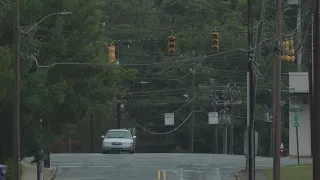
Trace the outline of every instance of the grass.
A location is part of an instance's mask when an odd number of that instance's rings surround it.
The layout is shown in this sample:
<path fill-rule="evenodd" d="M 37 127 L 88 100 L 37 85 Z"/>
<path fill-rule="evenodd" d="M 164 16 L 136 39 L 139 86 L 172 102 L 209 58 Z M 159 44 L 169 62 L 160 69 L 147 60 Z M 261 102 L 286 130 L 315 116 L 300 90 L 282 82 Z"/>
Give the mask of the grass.
<path fill-rule="evenodd" d="M 281 167 L 280 174 L 280 179 L 283 180 L 312 180 L 312 165 L 295 165 L 297 166 L 293 166 Z M 272 180 L 272 173 L 273 173 L 272 169 L 267 169 L 266 171 L 266 175 L 268 179 L 268 180 Z"/>

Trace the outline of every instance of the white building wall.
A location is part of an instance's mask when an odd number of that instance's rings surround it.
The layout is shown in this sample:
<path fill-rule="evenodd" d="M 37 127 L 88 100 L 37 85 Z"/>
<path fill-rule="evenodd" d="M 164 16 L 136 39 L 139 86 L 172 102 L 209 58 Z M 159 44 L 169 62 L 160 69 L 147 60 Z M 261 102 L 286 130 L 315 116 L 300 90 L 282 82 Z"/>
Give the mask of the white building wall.
<path fill-rule="evenodd" d="M 289 109 L 293 108 L 293 106 L 298 105 L 303 110 L 300 112 L 298 112 L 299 118 L 299 124 L 298 131 L 299 137 L 298 135 L 299 143 L 299 152 L 300 156 L 311 156 L 311 140 L 310 125 L 309 108 L 309 104 L 303 104 L 303 99 L 307 97 L 305 94 L 295 94 L 295 97 L 291 97 L 290 102 Z M 289 154 L 295 156 L 297 155 L 296 133 L 296 129 L 294 126 L 294 114 L 293 112 L 289 112 Z"/>
<path fill-rule="evenodd" d="M 299 114 L 299 121 L 300 127 L 298 128 L 299 134 L 299 150 L 300 156 L 311 156 L 311 138 L 310 123 L 309 102 L 303 102 L 304 99 L 308 98 L 309 87 L 308 80 L 308 72 L 289 72 L 289 85 L 290 99 L 289 108 L 298 105 L 303 110 L 297 114 Z M 296 130 L 294 126 L 294 112 L 289 112 L 289 154 L 295 156 L 297 155 L 296 136 Z"/>

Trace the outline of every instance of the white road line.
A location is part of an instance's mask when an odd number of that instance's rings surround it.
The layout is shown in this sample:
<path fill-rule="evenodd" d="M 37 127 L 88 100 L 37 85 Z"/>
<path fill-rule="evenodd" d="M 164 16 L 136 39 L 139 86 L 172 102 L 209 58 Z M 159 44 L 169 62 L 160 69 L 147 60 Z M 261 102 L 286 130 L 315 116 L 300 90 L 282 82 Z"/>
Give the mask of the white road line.
<path fill-rule="evenodd" d="M 81 166 L 55 166 L 58 168 L 79 168 L 83 166 Z"/>
<path fill-rule="evenodd" d="M 196 173 L 205 172 L 203 171 L 191 170 L 182 170 L 185 172 L 198 172 Z"/>
<path fill-rule="evenodd" d="M 80 162 L 76 162 L 78 163 L 72 162 L 51 162 L 51 164 L 88 164 L 90 163 Z"/>
<path fill-rule="evenodd" d="M 216 180 L 221 180 L 221 176 L 220 173 L 219 168 L 216 168 L 217 177 Z"/>
<path fill-rule="evenodd" d="M 107 166 L 99 165 L 101 166 L 97 165 L 93 165 L 95 166 L 89 166 L 87 167 L 100 168 L 113 168 L 117 166 Z"/>
<path fill-rule="evenodd" d="M 209 164 L 193 164 L 193 166 L 209 166 Z"/>
<path fill-rule="evenodd" d="M 135 166 L 133 164 L 133 167 L 138 168 L 159 168 L 164 166 L 153 166 L 149 165 Z"/>
<path fill-rule="evenodd" d="M 58 165 L 55 167 L 62 168 L 78 168 L 82 167 L 89 168 L 113 168 L 117 166 L 97 166 L 99 165 L 93 166 L 89 166 L 91 165 L 87 166 L 82 166 L 84 165 L 80 166 L 75 166 L 61 165 L 60 166 Z"/>
<path fill-rule="evenodd" d="M 96 180 L 100 179 L 107 180 L 112 178 L 104 177 L 91 177 L 89 178 L 63 178 L 63 180 Z"/>

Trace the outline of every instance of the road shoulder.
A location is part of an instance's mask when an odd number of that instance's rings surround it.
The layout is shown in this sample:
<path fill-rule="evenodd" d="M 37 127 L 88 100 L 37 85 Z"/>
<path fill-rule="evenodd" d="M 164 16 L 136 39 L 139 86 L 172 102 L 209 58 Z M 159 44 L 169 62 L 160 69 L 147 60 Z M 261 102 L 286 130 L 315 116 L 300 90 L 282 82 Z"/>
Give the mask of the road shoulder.
<path fill-rule="evenodd" d="M 247 175 L 247 171 L 243 170 L 241 170 L 235 173 L 236 180 L 246 180 L 248 179 Z M 259 180 L 267 180 L 267 178 L 265 174 L 264 170 L 256 169 L 255 172 L 255 176 L 256 178 L 254 179 Z"/>
<path fill-rule="evenodd" d="M 21 180 L 33 180 L 37 179 L 37 168 L 36 164 L 31 164 L 23 162 L 22 161 L 23 172 Z M 55 177 L 58 171 L 59 170 L 55 167 L 51 167 L 49 168 L 45 168 L 44 171 L 44 180 L 53 180 Z"/>

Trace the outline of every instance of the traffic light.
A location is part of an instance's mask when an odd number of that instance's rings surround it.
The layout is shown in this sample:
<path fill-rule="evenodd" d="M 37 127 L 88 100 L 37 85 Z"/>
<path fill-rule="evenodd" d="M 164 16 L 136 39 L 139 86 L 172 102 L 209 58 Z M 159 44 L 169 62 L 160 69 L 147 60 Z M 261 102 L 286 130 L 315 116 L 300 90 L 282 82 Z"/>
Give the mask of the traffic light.
<path fill-rule="evenodd" d="M 285 61 L 294 62 L 295 60 L 295 53 L 293 40 L 291 38 L 290 40 L 286 39 L 282 44 L 281 49 L 282 50 L 281 55 L 281 60 Z"/>
<path fill-rule="evenodd" d="M 291 61 L 291 62 L 295 62 L 295 52 L 293 39 L 292 38 L 289 42 L 289 53 L 288 53 L 291 58 L 290 57 Z"/>
<path fill-rule="evenodd" d="M 215 52 L 219 51 L 219 44 L 220 46 L 219 37 L 219 33 L 215 32 L 213 32 L 212 35 L 212 51 Z"/>
<path fill-rule="evenodd" d="M 110 45 L 108 48 L 108 62 L 109 64 L 113 64 L 115 62 L 116 56 L 116 47 L 114 45 Z"/>
<path fill-rule="evenodd" d="M 169 36 L 168 39 L 168 55 L 170 56 L 174 56 L 176 52 L 176 37 L 174 36 Z"/>

